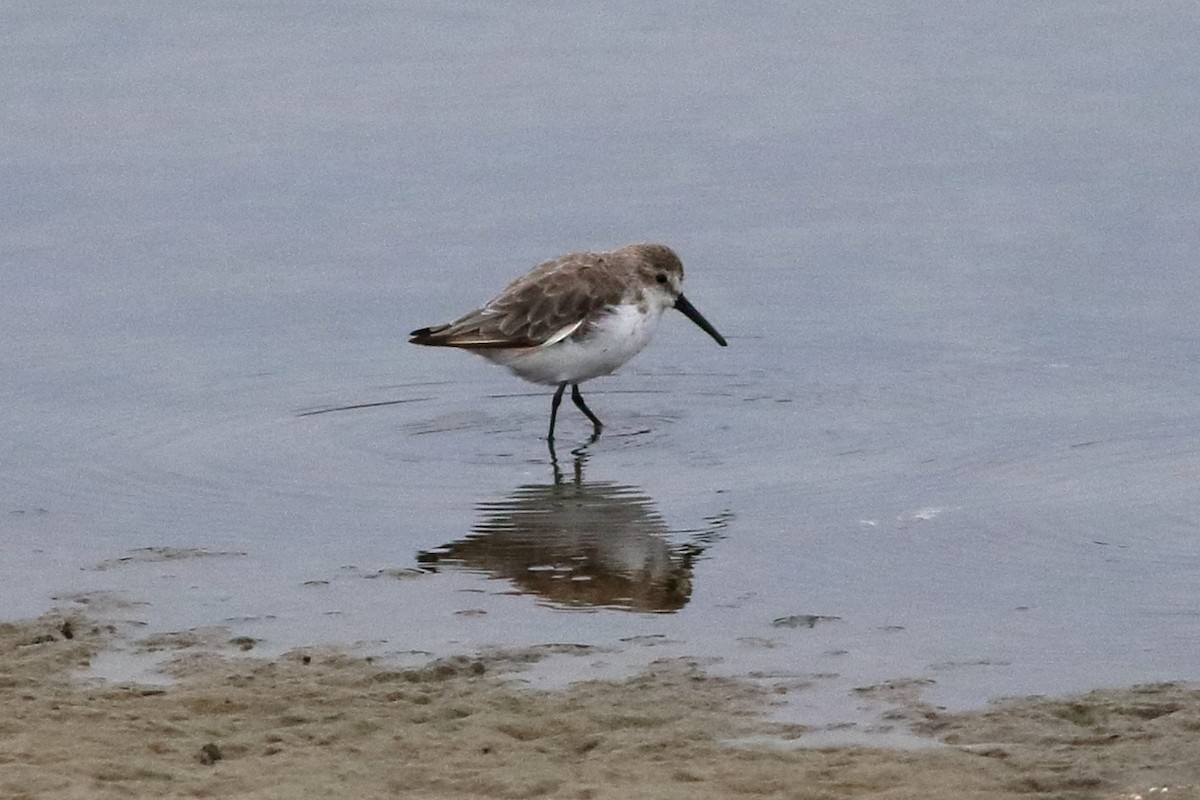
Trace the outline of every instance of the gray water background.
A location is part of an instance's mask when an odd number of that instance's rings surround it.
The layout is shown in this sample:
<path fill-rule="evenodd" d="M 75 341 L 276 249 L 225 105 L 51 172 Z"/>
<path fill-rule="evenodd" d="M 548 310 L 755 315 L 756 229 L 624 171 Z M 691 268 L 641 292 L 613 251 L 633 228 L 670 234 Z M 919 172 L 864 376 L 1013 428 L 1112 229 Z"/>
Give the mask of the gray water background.
<path fill-rule="evenodd" d="M 805 682 L 790 711 L 800 721 L 835 721 L 853 715 L 853 687 L 900 676 L 933 678 L 927 694 L 948 707 L 977 706 L 993 696 L 1200 677 L 1200 547 L 1196 495 L 1200 463 L 1200 271 L 1200 6 L 1125 2 L 698 4 L 369 3 L 113 4 L 5 4 L 0 24 L 0 614 L 13 619 L 111 592 L 139 605 L 116 611 L 154 633 L 215 624 L 260 640 L 258 653 L 319 642 L 431 655 L 549 642 L 595 644 L 596 657 L 554 659 L 539 669 L 551 684 L 674 654 L 705 655 L 715 671 Z M 469 537 L 489 512 L 554 484 L 543 436 L 550 397 L 475 357 L 406 345 L 406 332 L 468 310 L 544 257 L 644 240 L 669 242 L 685 259 L 688 297 L 731 342 L 722 350 L 680 315 L 669 316 L 654 344 L 619 374 L 584 386 L 609 429 L 581 463 L 581 485 L 608 487 L 655 519 L 648 541 L 696 547 L 685 604 L 667 614 L 592 607 L 572 609 L 470 566 L 411 577 L 418 555 Z M 565 405 L 559 458 L 568 475 L 587 422 Z M 196 549 L 209 555 L 156 562 L 142 548 Z M 772 620 L 807 614 L 838 618 L 789 629 Z"/>

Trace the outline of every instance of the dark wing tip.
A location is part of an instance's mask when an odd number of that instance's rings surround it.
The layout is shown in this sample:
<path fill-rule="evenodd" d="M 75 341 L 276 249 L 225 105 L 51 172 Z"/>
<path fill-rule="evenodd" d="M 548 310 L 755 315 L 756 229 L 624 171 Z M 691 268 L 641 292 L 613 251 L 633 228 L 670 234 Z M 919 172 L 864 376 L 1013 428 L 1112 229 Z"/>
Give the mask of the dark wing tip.
<path fill-rule="evenodd" d="M 421 345 L 427 345 L 434 344 L 432 333 L 432 328 L 426 327 L 411 331 L 410 336 L 409 343 Z"/>

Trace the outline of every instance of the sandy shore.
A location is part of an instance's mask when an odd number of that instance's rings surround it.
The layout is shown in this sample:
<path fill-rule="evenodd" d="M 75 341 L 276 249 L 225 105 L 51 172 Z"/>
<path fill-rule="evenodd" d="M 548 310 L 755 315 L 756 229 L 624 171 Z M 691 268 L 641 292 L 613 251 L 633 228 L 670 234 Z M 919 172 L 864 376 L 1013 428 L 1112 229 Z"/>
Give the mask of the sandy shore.
<path fill-rule="evenodd" d="M 977 713 L 948 715 L 922 704 L 911 683 L 864 690 L 910 696 L 900 716 L 944 745 L 906 752 L 863 748 L 805 749 L 787 745 L 794 732 L 761 721 L 770 693 L 753 685 L 709 676 L 686 660 L 659 664 L 628 682 L 586 682 L 558 692 L 531 691 L 512 679 L 537 650 L 435 662 L 418 670 L 398 670 L 328 650 L 297 651 L 275 660 L 226 657 L 205 648 L 184 649 L 172 664 L 174 687 L 90 685 L 77 680 L 78 671 L 117 634 L 82 618 L 48 615 L 35 621 L 0 625 L 0 798 L 283 798 L 310 797 L 394 798 L 890 798 L 1200 798 L 1200 689 L 1170 684 L 1093 693 L 1068 699 L 1010 701 Z"/>

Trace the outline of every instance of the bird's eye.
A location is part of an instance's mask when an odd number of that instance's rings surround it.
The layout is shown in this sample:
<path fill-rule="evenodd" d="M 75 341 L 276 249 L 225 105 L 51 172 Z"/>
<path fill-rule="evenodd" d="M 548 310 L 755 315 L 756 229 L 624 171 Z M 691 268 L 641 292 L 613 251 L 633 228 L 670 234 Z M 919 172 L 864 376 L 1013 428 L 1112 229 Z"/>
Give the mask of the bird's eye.
<path fill-rule="evenodd" d="M 660 284 L 666 284 L 668 281 L 668 276 L 664 273 L 658 273 L 655 278 L 656 282 Z"/>

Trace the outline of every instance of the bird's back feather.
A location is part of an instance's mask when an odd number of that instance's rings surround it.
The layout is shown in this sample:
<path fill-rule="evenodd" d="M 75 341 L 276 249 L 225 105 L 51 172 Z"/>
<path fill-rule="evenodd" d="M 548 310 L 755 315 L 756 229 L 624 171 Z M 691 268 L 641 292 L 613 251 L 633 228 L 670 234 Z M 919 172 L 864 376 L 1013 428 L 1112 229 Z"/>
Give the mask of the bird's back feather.
<path fill-rule="evenodd" d="M 582 335 L 604 310 L 621 302 L 629 289 L 620 264 L 610 264 L 613 253 L 575 253 L 544 262 L 511 283 L 497 296 L 484 305 L 449 323 L 412 331 L 410 342 L 416 344 L 474 349 L 535 347 L 554 342 L 572 334 Z"/>

